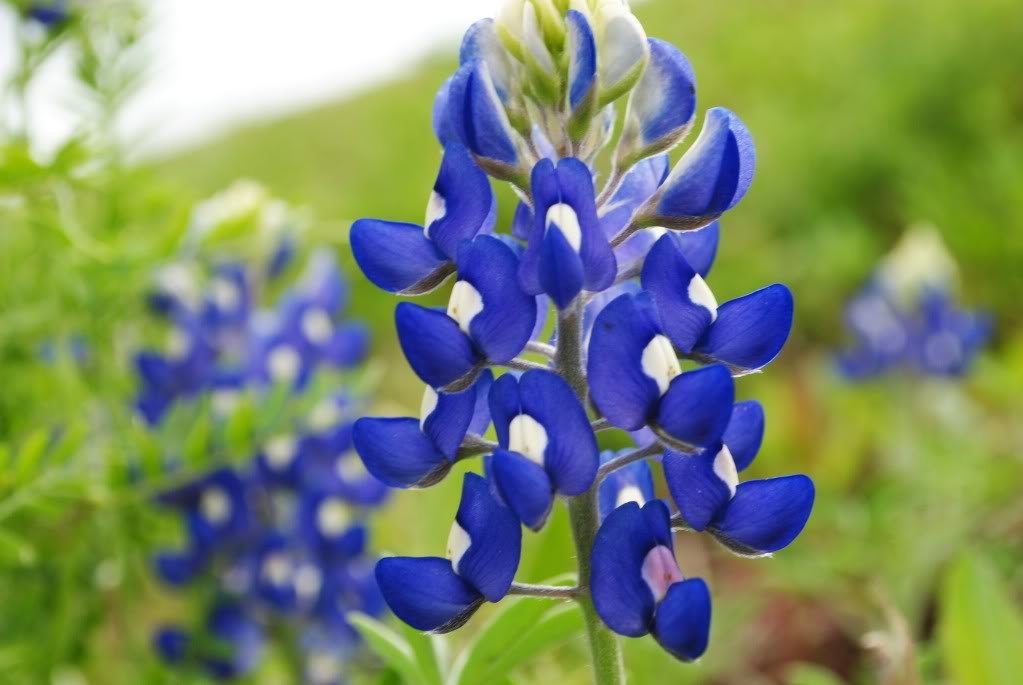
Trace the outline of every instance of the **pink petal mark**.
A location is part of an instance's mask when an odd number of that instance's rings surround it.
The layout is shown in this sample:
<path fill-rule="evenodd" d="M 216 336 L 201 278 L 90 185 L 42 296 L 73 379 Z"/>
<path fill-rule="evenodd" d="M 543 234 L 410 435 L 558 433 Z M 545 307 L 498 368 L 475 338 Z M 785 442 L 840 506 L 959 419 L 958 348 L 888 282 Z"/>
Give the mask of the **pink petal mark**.
<path fill-rule="evenodd" d="M 650 550 L 644 560 L 641 571 L 642 577 L 650 589 L 656 602 L 660 602 L 666 594 L 669 587 L 675 583 L 682 581 L 683 577 L 672 552 L 667 546 L 659 545 Z"/>

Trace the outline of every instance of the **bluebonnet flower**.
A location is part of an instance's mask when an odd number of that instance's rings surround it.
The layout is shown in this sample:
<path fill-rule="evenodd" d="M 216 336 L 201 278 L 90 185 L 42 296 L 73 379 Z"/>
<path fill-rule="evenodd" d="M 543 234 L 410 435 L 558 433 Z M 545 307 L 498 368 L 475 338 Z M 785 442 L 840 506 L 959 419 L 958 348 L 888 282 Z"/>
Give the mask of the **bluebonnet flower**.
<path fill-rule="evenodd" d="M 338 369 L 354 368 L 365 358 L 368 348 L 368 331 L 362 323 L 341 320 L 347 300 L 347 286 L 332 256 L 323 252 L 313 255 L 300 282 L 282 296 L 272 310 L 258 310 L 256 299 L 258 273 L 235 262 L 215 265 L 205 291 L 197 283 L 200 271 L 180 263 L 164 273 L 174 274 L 158 280 L 163 286 L 150 301 L 171 323 L 170 343 L 167 352 L 142 351 L 135 360 L 141 383 L 135 406 L 149 425 L 159 424 L 175 403 L 212 392 L 216 404 L 249 388 L 281 383 L 302 390 L 322 365 Z"/>
<path fill-rule="evenodd" d="M 921 228 L 911 231 L 883 262 L 867 284 L 849 300 L 844 318 L 853 344 L 837 355 L 837 366 L 845 377 L 855 380 L 901 371 L 927 376 L 954 377 L 963 375 L 991 337 L 992 323 L 988 314 L 961 309 L 955 304 L 953 294 L 956 266 L 934 230 Z"/>
<path fill-rule="evenodd" d="M 679 659 L 695 659 L 706 649 L 711 599 L 702 579 L 684 579 L 673 553 L 672 528 L 683 527 L 712 534 L 736 551 L 771 551 L 792 540 L 809 513 L 814 491 L 805 477 L 746 483 L 729 488 L 759 446 L 758 405 L 735 402 L 735 378 L 761 369 L 779 354 L 792 328 L 793 302 L 789 290 L 779 283 L 719 305 L 706 282 L 723 228 L 720 217 L 739 203 L 751 186 L 755 157 L 751 135 L 737 115 L 721 107 L 705 114 L 702 132 L 672 169 L 668 155 L 689 133 L 697 116 L 694 71 L 681 51 L 647 36 L 622 0 L 562 3 L 507 0 L 497 18 L 474 23 L 463 40 L 459 67 L 436 94 L 432 126 L 444 149 L 440 180 L 456 155 L 465 180 L 458 190 L 478 194 L 474 205 L 459 195 L 457 205 L 476 208 L 444 241 L 419 225 L 360 218 L 352 228 L 353 251 L 367 278 L 391 293 L 419 294 L 455 276 L 446 312 L 401 302 L 394 317 L 401 347 L 412 369 L 428 385 L 420 417 L 361 419 L 354 428 L 354 444 L 370 472 L 396 487 L 426 487 L 447 476 L 454 462 L 480 457 L 482 476 L 468 473 L 447 559 L 384 559 L 376 567 L 384 599 L 399 617 L 418 629 L 446 631 L 462 625 L 483 601 L 497 601 L 509 592 L 591 600 L 605 628 L 591 621 L 588 629 L 637 636 L 649 633 Z M 582 577 L 577 588 L 541 588 L 513 583 L 522 527 L 539 531 L 558 500 L 568 504 Z M 673 472 L 681 459 L 729 496 L 706 502 L 701 491 L 672 480 L 675 515 L 654 493 L 652 463 L 660 457 Z M 474 180 L 481 174 L 510 183 L 518 199 L 510 227 L 493 224 L 491 182 Z M 631 432 L 636 447 L 600 455 L 596 433 L 611 427 Z M 620 104 L 624 106 L 623 132 L 602 186 L 597 161 L 612 139 Z M 550 310 L 558 317 L 552 332 L 545 325 Z M 731 465 L 722 482 L 714 464 Z M 454 190 L 440 192 L 447 207 Z"/>
<path fill-rule="evenodd" d="M 154 636 L 155 649 L 168 664 L 200 670 L 219 680 L 246 676 L 258 666 L 263 644 L 281 633 L 274 626 L 287 625 L 296 642 L 291 647 L 306 660 L 299 676 L 311 683 L 342 683 L 360 638 L 345 617 L 352 610 L 379 616 L 385 608 L 373 574 L 366 519 L 387 497 L 389 488 L 367 471 L 353 449 L 353 424 L 361 410 L 362 398 L 344 390 L 324 395 L 314 377 L 322 368 L 351 369 L 366 356 L 368 341 L 364 325 L 342 319 L 349 290 L 332 256 L 316 252 L 301 277 L 265 310 L 259 307 L 274 269 L 235 262 L 217 262 L 208 270 L 182 262 L 175 277 L 158 279 L 158 283 L 180 286 L 162 289 L 159 310 L 172 323 L 172 354 L 142 353 L 136 357 L 143 383 L 136 405 L 152 425 L 159 424 L 179 400 L 191 400 L 195 409 L 211 408 L 213 431 L 227 431 L 239 394 L 272 399 L 277 412 L 271 428 L 258 431 L 249 460 L 215 467 L 157 495 L 155 502 L 179 515 L 185 532 L 181 544 L 158 551 L 152 560 L 157 576 L 176 589 L 203 584 L 207 610 L 195 624 L 167 625 Z"/>
<path fill-rule="evenodd" d="M 448 540 L 447 557 L 393 557 L 381 559 L 377 564 L 376 575 L 381 590 L 388 604 L 398 617 L 417 629 L 438 632 L 447 632 L 462 626 L 485 601 L 496 602 L 501 600 L 508 592 L 519 563 L 521 539 L 520 524 L 513 514 L 496 500 L 486 479 L 470 472 L 464 477 L 461 501 Z"/>

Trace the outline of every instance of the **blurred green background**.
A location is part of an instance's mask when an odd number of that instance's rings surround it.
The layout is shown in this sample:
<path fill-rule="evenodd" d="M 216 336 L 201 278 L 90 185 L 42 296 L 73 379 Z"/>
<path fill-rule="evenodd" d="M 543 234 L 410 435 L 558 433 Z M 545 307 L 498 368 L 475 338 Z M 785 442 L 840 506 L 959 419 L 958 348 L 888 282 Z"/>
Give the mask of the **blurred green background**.
<path fill-rule="evenodd" d="M 710 651 L 698 665 L 676 665 L 650 640 L 628 640 L 627 667 L 635 683 L 929 683 L 1009 685 L 1023 679 L 1023 308 L 1023 13 L 1018 0 L 817 2 L 813 0 L 737 0 L 705 3 L 653 0 L 635 8 L 649 34 L 672 41 L 688 55 L 697 73 L 700 109 L 722 104 L 742 115 L 758 146 L 757 178 L 749 195 L 723 223 L 722 247 L 709 283 L 722 301 L 776 280 L 789 284 L 798 302 L 794 335 L 782 356 L 763 374 L 740 381 L 740 395 L 765 403 L 769 429 L 754 475 L 807 472 L 818 484 L 817 508 L 800 540 L 773 560 L 737 560 L 702 539 L 679 540 L 684 571 L 705 576 L 714 590 L 716 617 Z M 316 217 L 311 233 L 345 258 L 354 286 L 353 313 L 371 323 L 381 376 L 375 414 L 415 415 L 422 390 L 398 352 L 392 321 L 395 299 L 372 288 L 344 254 L 348 224 L 360 215 L 421 222 L 440 153 L 428 124 L 434 92 L 454 65 L 455 44 L 402 77 L 345 101 L 251 127 L 141 169 L 114 163 L 100 179 L 79 175 L 79 148 L 68 146 L 53 163 L 38 164 L 9 144 L 0 158 L 0 435 L 8 468 L 0 476 L 0 682 L 48 682 L 61 673 L 93 683 L 178 682 L 160 671 L 147 648 L 147 634 L 169 599 L 149 578 L 144 561 L 156 524 L 117 470 L 139 429 L 106 408 L 124 402 L 133 387 L 126 354 L 145 333 L 142 297 L 147 273 L 183 230 L 191 202 L 223 188 L 239 177 L 253 178 Z M 842 342 L 842 305 L 909 223 L 935 224 L 961 265 L 963 302 L 996 315 L 996 340 L 969 377 L 960 383 L 894 377 L 851 386 L 833 374 L 829 353 Z M 409 554 L 437 554 L 446 540 L 460 478 L 426 491 L 402 492 L 374 526 L 379 549 Z M 529 536 L 520 579 L 534 582 L 572 568 L 567 523 L 562 510 L 542 534 Z M 519 673 L 523 683 L 587 682 L 582 638 L 560 645 Z M 66 362 L 42 369 L 33 356 L 40 340 L 83 334 L 96 352 L 84 369 Z M 97 588 L 96 569 L 111 558 L 124 568 L 124 582 Z M 506 193 L 500 215 L 507 226 L 513 205 Z"/>

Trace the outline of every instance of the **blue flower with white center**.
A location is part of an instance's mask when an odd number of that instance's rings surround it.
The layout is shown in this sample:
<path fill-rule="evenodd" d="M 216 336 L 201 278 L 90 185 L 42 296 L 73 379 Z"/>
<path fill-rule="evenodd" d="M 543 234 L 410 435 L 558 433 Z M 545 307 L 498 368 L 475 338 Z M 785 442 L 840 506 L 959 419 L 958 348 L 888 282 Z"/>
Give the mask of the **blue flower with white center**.
<path fill-rule="evenodd" d="M 710 592 L 705 582 L 698 578 L 684 579 L 675 558 L 669 513 L 664 502 L 655 499 L 641 507 L 633 501 L 612 510 L 602 525 L 593 544 L 591 583 L 594 607 L 606 625 L 618 634 L 636 638 L 651 633 L 661 646 L 681 660 L 690 661 L 701 656 L 707 648 L 711 616 Z"/>
<path fill-rule="evenodd" d="M 609 304 L 596 318 L 589 346 L 588 369 L 592 400 L 603 415 L 615 426 L 630 431 L 649 426 L 662 438 L 687 449 L 715 444 L 726 428 L 734 398 L 734 384 L 730 372 L 723 365 L 713 365 L 684 373 L 671 342 L 662 329 L 651 298 L 646 292 L 638 295 L 622 295 Z"/>
<path fill-rule="evenodd" d="M 782 349 L 791 330 L 793 315 L 793 300 L 790 291 L 783 285 L 775 284 L 718 306 L 717 301 L 703 278 L 687 261 L 685 239 L 672 232 L 661 237 L 650 250 L 643 266 L 641 280 L 643 288 L 650 293 L 657 308 L 662 328 L 674 346 L 685 355 L 695 355 L 699 360 L 721 362 L 739 371 L 757 370 L 772 361 Z"/>
<path fill-rule="evenodd" d="M 202 313 L 204 329 L 219 333 L 238 333 L 243 331 L 251 312 L 252 302 L 251 286 L 244 264 L 223 264 L 216 268 L 214 275 L 208 286 L 208 291 Z"/>
<path fill-rule="evenodd" d="M 363 417 L 354 424 L 353 443 L 368 471 L 387 486 L 405 488 L 430 486 L 444 478 L 456 460 L 467 435 L 479 436 L 485 431 L 490 421 L 489 410 L 486 403 L 494 377 L 489 370 L 484 372 L 472 387 L 460 393 L 439 393 L 429 386 L 424 389 L 421 405 L 420 417 L 384 418 Z"/>
<path fill-rule="evenodd" d="M 428 203 L 424 225 L 361 218 L 352 225 L 350 239 L 355 259 L 367 277 L 379 288 L 402 295 L 418 295 L 434 289 L 454 271 L 461 242 L 490 231 L 494 225 L 496 207 L 493 193 L 488 179 L 462 145 L 456 143 L 446 145 L 441 167 Z"/>
<path fill-rule="evenodd" d="M 555 164 L 549 160 L 542 160 L 533 168 L 531 185 L 534 198 L 534 225 L 519 271 L 519 279 L 523 290 L 533 295 L 547 293 L 561 310 L 566 308 L 582 290 L 600 291 L 611 285 L 616 275 L 615 257 L 601 229 L 596 209 L 592 176 L 585 164 L 575 158 L 566 158 Z"/>
<path fill-rule="evenodd" d="M 443 391 L 457 392 L 471 384 L 487 364 L 500 364 L 511 360 L 522 351 L 533 332 L 537 314 L 535 297 L 507 285 L 513 283 L 520 261 L 511 247 L 493 236 L 480 236 L 470 242 L 463 242 L 459 249 L 459 274 L 452 290 L 447 312 L 427 308 L 411 303 L 401 303 L 396 310 L 397 332 L 402 348 L 414 371 L 426 383 Z"/>
<path fill-rule="evenodd" d="M 177 509 L 184 517 L 188 534 L 187 547 L 182 551 L 169 551 L 158 554 L 154 560 L 157 573 L 167 582 L 173 585 L 188 583 L 199 573 L 203 571 L 213 552 L 217 547 L 236 541 L 248 533 L 252 525 L 252 511 L 247 488 L 241 477 L 229 468 L 220 468 L 159 496 L 156 501 L 163 506 Z"/>
<path fill-rule="evenodd" d="M 665 475 L 672 497 L 678 505 L 685 525 L 696 531 L 707 531 L 732 551 L 745 556 L 762 556 L 778 551 L 792 542 L 805 526 L 812 509 L 815 493 L 812 481 L 802 474 L 740 483 L 738 474 L 751 464 L 759 448 L 764 428 L 764 413 L 756 402 L 736 404 L 721 445 L 694 455 L 666 451 L 663 461 Z"/>
<path fill-rule="evenodd" d="M 633 501 L 641 507 L 655 499 L 653 476 L 649 463 L 644 460 L 640 460 L 618 469 L 609 474 L 600 485 L 599 494 L 599 512 L 603 521 L 613 510 Z M 628 453 L 632 450 L 619 450 L 618 452 L 606 451 L 601 454 L 601 463 L 605 464 Z"/>
<path fill-rule="evenodd" d="M 381 559 L 376 566 L 376 577 L 386 603 L 398 617 L 416 629 L 441 633 L 450 631 L 462 626 L 485 601 L 497 602 L 507 594 L 519 563 L 521 547 L 521 528 L 514 514 L 497 501 L 485 479 L 469 472 L 464 478 L 461 502 L 449 535 L 447 557 L 393 557 Z"/>
<path fill-rule="evenodd" d="M 694 72 L 687 58 L 671 44 L 658 39 L 649 39 L 650 61 L 629 98 L 622 139 L 618 149 L 619 163 L 627 168 L 637 161 L 669 150 L 679 143 L 689 132 L 695 114 L 696 100 Z"/>
<path fill-rule="evenodd" d="M 530 370 L 517 379 L 510 373 L 497 379 L 490 392 L 490 407 L 500 446 L 493 454 L 490 467 L 495 486 L 503 499 L 527 527 L 537 531 L 543 526 L 550 512 L 556 494 L 572 496 L 585 492 L 593 483 L 598 465 L 598 452 L 595 438 L 585 411 L 570 386 L 558 375 L 550 371 Z"/>
<path fill-rule="evenodd" d="M 168 351 L 162 354 L 150 351 L 139 352 L 135 357 L 135 364 L 142 386 L 138 392 L 135 403 L 136 409 L 149 425 L 159 424 L 165 414 L 176 401 L 193 397 L 205 388 L 215 370 L 216 352 L 203 335 L 197 321 L 189 317 L 185 317 L 172 329 Z"/>
<path fill-rule="evenodd" d="M 680 230 L 689 230 L 706 225 L 737 204 L 744 197 L 752 182 L 755 164 L 755 150 L 751 135 L 745 125 L 735 114 L 724 108 L 716 107 L 708 110 L 700 135 L 675 166 L 658 192 L 642 210 L 639 220 L 643 226 L 660 226 Z"/>

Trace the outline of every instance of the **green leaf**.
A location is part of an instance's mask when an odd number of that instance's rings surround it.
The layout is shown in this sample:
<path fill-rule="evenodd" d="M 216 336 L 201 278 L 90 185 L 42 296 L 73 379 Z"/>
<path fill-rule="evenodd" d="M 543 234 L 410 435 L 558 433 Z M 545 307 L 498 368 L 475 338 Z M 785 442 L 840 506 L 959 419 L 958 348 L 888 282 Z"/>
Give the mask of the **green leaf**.
<path fill-rule="evenodd" d="M 49 431 L 40 427 L 25 439 L 17 453 L 14 464 L 15 476 L 15 481 L 21 483 L 31 479 L 36 473 L 49 441 Z"/>
<path fill-rule="evenodd" d="M 509 597 L 502 601 L 498 609 L 487 623 L 481 629 L 474 640 L 461 652 L 448 680 L 449 685 L 472 685 L 492 682 L 519 663 L 507 661 L 505 655 L 515 649 L 518 644 L 528 638 L 530 632 L 537 628 L 552 608 L 550 600 L 528 597 Z M 551 584 L 565 584 L 566 575 L 554 580 Z M 496 666 L 502 663 L 509 663 L 504 671 L 497 670 Z"/>
<path fill-rule="evenodd" d="M 942 617 L 939 631 L 944 663 L 952 681 L 962 685 L 1012 685 L 1018 682 L 1023 669 L 1023 619 L 1008 589 L 989 562 L 975 555 L 963 554 L 946 573 L 942 590 Z"/>
<path fill-rule="evenodd" d="M 347 619 L 363 638 L 370 649 L 388 666 L 399 674 L 403 683 L 421 685 L 427 685 L 428 681 L 421 671 L 417 662 L 415 652 L 409 643 L 397 633 L 382 623 L 364 614 L 358 613 L 347 614 Z"/>
<path fill-rule="evenodd" d="M 444 637 L 439 635 L 434 635 L 422 632 L 402 623 L 402 632 L 411 647 L 420 670 L 429 685 L 441 685 L 444 681 L 444 669 L 443 664 L 444 660 L 441 655 L 440 649 L 444 647 L 443 643 Z"/>
<path fill-rule="evenodd" d="M 575 602 L 561 604 L 549 609 L 540 619 L 533 628 L 525 633 L 494 661 L 478 682 L 483 683 L 490 683 L 507 676 L 515 669 L 531 660 L 538 655 L 581 633 L 585 627 L 582 610 Z"/>

